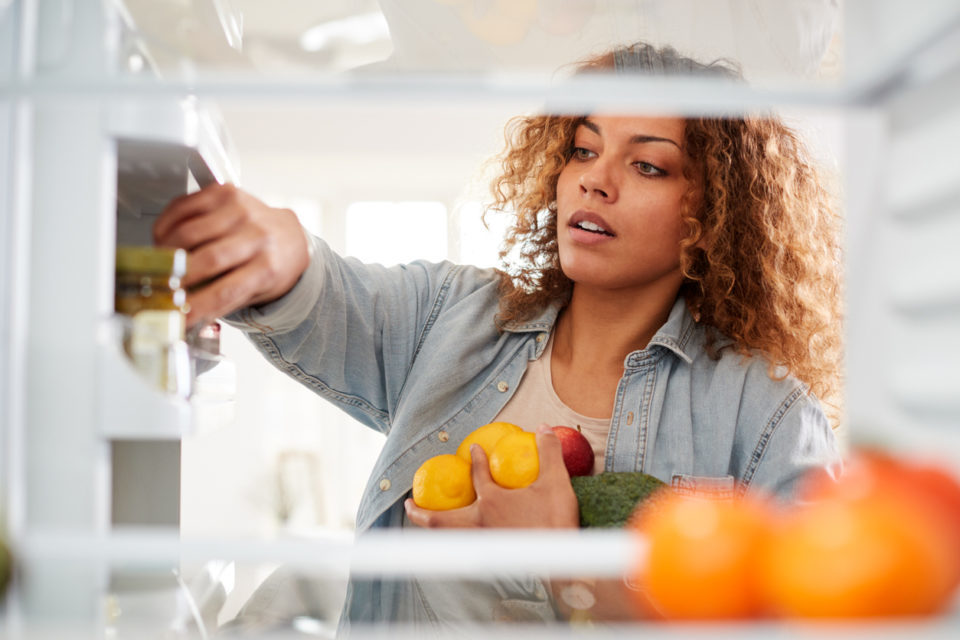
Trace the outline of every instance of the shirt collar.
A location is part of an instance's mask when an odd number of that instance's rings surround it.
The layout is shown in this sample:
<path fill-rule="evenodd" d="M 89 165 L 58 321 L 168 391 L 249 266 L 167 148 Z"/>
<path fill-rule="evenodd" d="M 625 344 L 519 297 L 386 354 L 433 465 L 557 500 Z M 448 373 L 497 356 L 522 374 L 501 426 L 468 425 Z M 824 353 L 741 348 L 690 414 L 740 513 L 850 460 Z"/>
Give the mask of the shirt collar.
<path fill-rule="evenodd" d="M 504 325 L 504 330 L 509 332 L 520 333 L 550 331 L 552 330 L 562 305 L 558 303 L 552 303 L 531 320 L 522 322 L 510 322 Z"/>
<path fill-rule="evenodd" d="M 678 296 L 664 325 L 658 330 L 649 343 L 648 348 L 655 345 L 661 346 L 673 352 L 688 364 L 693 362 L 693 354 L 690 348 L 690 339 L 696 324 L 687 307 L 686 301 L 682 296 Z M 644 352 L 634 352 L 628 359 L 635 354 L 639 354 Z"/>
<path fill-rule="evenodd" d="M 658 330 L 649 343 L 647 350 L 631 352 L 628 356 L 625 364 L 629 367 L 636 366 L 640 361 L 649 357 L 649 348 L 656 345 L 671 351 L 687 363 L 692 363 L 694 355 L 690 347 L 690 339 L 696 324 L 682 296 L 678 296 L 664 325 Z M 560 309 L 560 304 L 551 304 L 536 317 L 528 321 L 508 323 L 504 328 L 505 331 L 520 333 L 527 332 L 552 331 Z"/>

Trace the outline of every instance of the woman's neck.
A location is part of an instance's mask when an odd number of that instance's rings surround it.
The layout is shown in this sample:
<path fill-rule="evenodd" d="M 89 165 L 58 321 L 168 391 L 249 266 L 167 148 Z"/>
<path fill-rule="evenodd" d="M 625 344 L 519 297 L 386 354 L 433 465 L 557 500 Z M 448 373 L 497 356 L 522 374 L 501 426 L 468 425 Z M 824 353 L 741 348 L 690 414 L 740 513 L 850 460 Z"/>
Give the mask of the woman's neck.
<path fill-rule="evenodd" d="M 553 356 L 571 368 L 582 372 L 607 373 L 620 375 L 625 357 L 631 352 L 645 348 L 654 335 L 666 321 L 678 294 L 678 288 L 666 288 L 662 291 L 649 291 L 642 295 L 625 295 L 624 293 L 578 286 L 574 284 L 571 299 L 558 318 L 554 339 Z"/>

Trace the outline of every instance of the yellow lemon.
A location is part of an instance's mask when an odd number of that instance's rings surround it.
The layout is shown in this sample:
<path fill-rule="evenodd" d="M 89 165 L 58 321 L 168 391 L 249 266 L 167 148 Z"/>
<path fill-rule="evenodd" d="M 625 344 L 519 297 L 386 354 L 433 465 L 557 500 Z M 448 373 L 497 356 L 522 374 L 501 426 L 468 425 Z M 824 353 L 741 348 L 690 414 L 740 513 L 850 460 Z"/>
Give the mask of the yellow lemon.
<path fill-rule="evenodd" d="M 522 429 L 517 425 L 506 422 L 494 422 L 483 425 L 471 432 L 462 442 L 456 451 L 456 455 L 471 463 L 470 446 L 475 443 L 480 445 L 489 458 L 495 446 L 500 439 L 509 434 L 513 433 L 522 432 Z"/>
<path fill-rule="evenodd" d="M 519 488 L 526 487 L 537 479 L 539 472 L 539 460 L 535 434 L 522 431 L 515 433 L 509 434 L 500 439 L 494 447 L 489 459 L 491 475 L 497 484 L 506 488 Z"/>
<path fill-rule="evenodd" d="M 427 459 L 415 473 L 413 481 L 413 498 L 416 505 L 422 508 L 434 510 L 449 510 L 466 506 L 474 502 L 476 497 L 471 475 L 471 465 L 457 456 L 450 454 L 442 454 Z"/>

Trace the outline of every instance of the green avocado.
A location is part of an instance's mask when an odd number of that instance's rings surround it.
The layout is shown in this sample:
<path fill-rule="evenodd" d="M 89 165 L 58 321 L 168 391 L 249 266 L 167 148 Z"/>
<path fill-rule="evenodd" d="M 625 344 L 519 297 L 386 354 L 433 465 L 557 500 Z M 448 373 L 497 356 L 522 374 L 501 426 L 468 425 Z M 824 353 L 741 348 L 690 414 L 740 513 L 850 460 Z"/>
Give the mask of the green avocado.
<path fill-rule="evenodd" d="M 603 472 L 597 475 L 572 477 L 571 482 L 579 504 L 580 520 L 580 527 L 623 527 L 639 503 L 648 499 L 656 492 L 667 485 L 656 477 L 640 472 Z"/>

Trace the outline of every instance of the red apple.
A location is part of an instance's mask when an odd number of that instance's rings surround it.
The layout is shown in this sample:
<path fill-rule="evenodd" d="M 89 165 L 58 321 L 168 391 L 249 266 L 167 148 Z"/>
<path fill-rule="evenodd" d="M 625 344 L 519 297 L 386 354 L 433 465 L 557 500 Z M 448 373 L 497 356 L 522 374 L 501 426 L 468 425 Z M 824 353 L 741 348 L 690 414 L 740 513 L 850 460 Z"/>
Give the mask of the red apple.
<path fill-rule="evenodd" d="M 590 444 L 580 430 L 565 426 L 555 426 L 551 428 L 560 441 L 565 465 L 570 476 L 577 476 L 592 475 L 594 462 L 594 452 Z"/>

